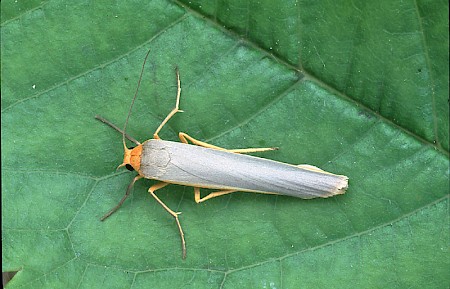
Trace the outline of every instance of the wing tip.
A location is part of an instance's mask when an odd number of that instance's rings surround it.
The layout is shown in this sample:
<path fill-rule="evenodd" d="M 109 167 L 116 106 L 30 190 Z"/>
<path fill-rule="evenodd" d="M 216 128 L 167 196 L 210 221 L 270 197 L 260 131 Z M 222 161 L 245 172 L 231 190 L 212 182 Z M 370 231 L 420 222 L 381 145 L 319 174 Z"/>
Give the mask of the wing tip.
<path fill-rule="evenodd" d="M 324 196 L 325 198 L 332 197 L 332 196 L 345 194 L 348 188 L 348 177 L 343 175 L 337 175 L 340 177 L 339 180 L 336 185 L 330 193 Z"/>

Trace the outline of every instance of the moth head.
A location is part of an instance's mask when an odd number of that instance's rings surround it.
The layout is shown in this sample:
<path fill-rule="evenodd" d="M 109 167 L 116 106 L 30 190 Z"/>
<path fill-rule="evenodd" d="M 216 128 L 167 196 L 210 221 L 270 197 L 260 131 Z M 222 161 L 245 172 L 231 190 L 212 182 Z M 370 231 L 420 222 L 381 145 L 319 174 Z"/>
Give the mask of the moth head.
<path fill-rule="evenodd" d="M 117 169 L 118 169 L 125 166 L 128 170 L 133 171 L 139 171 L 142 151 L 142 145 L 140 144 L 135 147 L 130 149 L 126 147 L 124 147 L 124 156 L 123 163 L 118 166 Z"/>

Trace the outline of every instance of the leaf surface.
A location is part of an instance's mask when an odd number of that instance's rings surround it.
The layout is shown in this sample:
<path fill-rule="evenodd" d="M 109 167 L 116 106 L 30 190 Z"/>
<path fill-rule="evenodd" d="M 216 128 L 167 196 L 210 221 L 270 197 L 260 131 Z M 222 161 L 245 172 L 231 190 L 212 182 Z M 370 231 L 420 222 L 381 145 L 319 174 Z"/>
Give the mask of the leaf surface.
<path fill-rule="evenodd" d="M 346 288 L 350 285 L 362 288 L 448 288 L 449 186 L 448 33 L 447 2 L 354 1 L 346 4 L 330 2 L 267 1 L 156 1 L 93 1 L 2 1 L 2 271 L 19 271 L 6 288 L 68 288 Z M 281 150 L 257 155 L 293 164 L 307 164 L 350 177 L 348 193 L 333 198 L 307 201 L 288 197 L 234 192 L 196 205 L 191 187 L 171 185 L 158 191 L 158 195 L 172 210 L 184 212 L 180 218 L 186 235 L 188 259 L 182 260 L 178 232 L 173 220 L 146 191 L 154 180 L 140 180 L 120 210 L 103 223 L 98 219 L 119 201 L 135 174 L 115 169 L 123 155 L 121 135 L 93 118 L 97 113 L 122 127 L 137 83 L 144 56 L 151 50 L 127 132 L 140 141 L 147 140 L 174 105 L 176 93 L 175 68 L 179 68 L 182 85 L 181 113 L 174 116 L 159 135 L 164 139 L 176 141 L 179 130 L 199 139 L 225 148 L 277 147 Z"/>

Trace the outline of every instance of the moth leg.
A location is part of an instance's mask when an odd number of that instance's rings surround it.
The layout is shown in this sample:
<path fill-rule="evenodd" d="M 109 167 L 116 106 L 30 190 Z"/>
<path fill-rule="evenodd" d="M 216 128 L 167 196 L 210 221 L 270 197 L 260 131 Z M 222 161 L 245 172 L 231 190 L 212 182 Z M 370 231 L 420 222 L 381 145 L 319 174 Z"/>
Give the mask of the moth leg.
<path fill-rule="evenodd" d="M 181 240 L 182 250 L 182 258 L 185 259 L 186 257 L 186 245 L 184 235 L 178 216 L 182 212 L 174 212 L 158 198 L 154 192 L 157 190 L 162 188 L 168 185 L 169 184 L 164 182 L 160 182 L 150 187 L 148 191 L 153 197 L 168 213 L 174 217 L 178 228 Z"/>
<path fill-rule="evenodd" d="M 116 130 L 122 134 L 129 140 L 133 142 L 137 145 L 141 144 L 137 140 L 130 136 L 126 133 L 124 133 L 122 129 L 119 128 L 115 125 L 106 119 L 98 115 L 96 115 L 95 118 L 100 121 L 106 124 L 112 128 Z"/>
<path fill-rule="evenodd" d="M 143 176 L 139 175 L 132 180 L 127 189 L 125 194 L 118 204 L 114 207 L 106 214 L 99 220 L 103 221 L 110 216 L 119 209 L 129 195 L 134 185 L 134 183 L 142 177 Z"/>
<path fill-rule="evenodd" d="M 212 145 L 198 140 L 186 134 L 187 133 L 179 132 L 179 137 L 181 141 L 182 142 L 187 144 L 189 139 L 193 144 L 204 147 L 219 150 L 237 153 L 243 153 L 262 152 L 267 151 L 278 150 L 278 148 L 277 147 L 267 148 L 256 148 L 236 149 L 227 149 Z"/>
<path fill-rule="evenodd" d="M 172 110 L 166 117 L 159 126 L 153 135 L 153 138 L 156 139 L 160 139 L 160 136 L 159 138 L 158 134 L 164 125 L 168 122 L 170 118 L 178 112 L 183 112 L 183 111 L 179 109 L 179 105 L 181 92 L 181 85 L 180 80 L 178 67 L 177 69 L 176 67 L 177 86 L 177 91 L 176 104 L 174 108 Z"/>
<path fill-rule="evenodd" d="M 326 173 L 327 173 L 327 172 L 315 166 L 304 164 L 299 164 L 301 165 L 297 165 L 297 167 L 308 170 L 317 172 Z"/>
<path fill-rule="evenodd" d="M 196 187 L 194 187 L 195 198 L 195 202 L 198 203 L 200 203 L 212 198 L 236 192 L 236 190 L 227 190 L 219 191 L 211 193 L 206 196 L 202 198 L 201 199 L 200 192 L 200 188 Z"/>

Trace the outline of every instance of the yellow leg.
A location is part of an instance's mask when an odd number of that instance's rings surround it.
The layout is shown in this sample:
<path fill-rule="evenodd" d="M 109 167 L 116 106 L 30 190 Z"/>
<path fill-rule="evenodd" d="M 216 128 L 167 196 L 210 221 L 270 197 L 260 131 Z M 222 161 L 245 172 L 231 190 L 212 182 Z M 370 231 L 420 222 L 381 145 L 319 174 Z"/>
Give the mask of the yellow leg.
<path fill-rule="evenodd" d="M 181 110 L 179 110 L 179 106 L 181 91 L 181 87 L 179 73 L 178 68 L 176 69 L 177 83 L 177 93 L 176 104 L 174 108 L 172 110 L 166 117 L 159 126 L 153 135 L 153 138 L 156 139 L 160 139 L 160 136 L 159 138 L 158 134 L 164 125 L 168 122 L 170 118 L 178 112 L 184 112 Z"/>
<path fill-rule="evenodd" d="M 168 183 L 160 182 L 150 187 L 148 191 L 155 199 L 168 213 L 174 217 L 177 224 L 181 240 L 182 250 L 182 255 L 184 260 L 186 257 L 186 245 L 183 231 L 181 225 L 179 221 L 178 216 L 182 212 L 175 212 L 173 211 L 158 198 L 154 192 L 157 190 L 162 188 L 168 185 Z"/>
<path fill-rule="evenodd" d="M 194 187 L 195 198 L 195 202 L 198 203 L 203 202 L 209 199 L 231 193 L 236 192 L 236 190 L 227 190 L 215 192 L 209 194 L 203 198 L 201 198 L 200 193 L 200 188 L 196 187 Z"/>
<path fill-rule="evenodd" d="M 323 170 L 317 167 L 311 165 L 303 164 L 301 165 L 297 165 L 297 167 L 308 170 L 318 172 L 325 174 L 326 174 L 335 175 L 331 173 Z"/>
<path fill-rule="evenodd" d="M 187 133 L 179 132 L 179 137 L 181 141 L 182 142 L 187 144 L 189 139 L 193 144 L 204 147 L 219 150 L 237 153 L 243 153 L 262 152 L 267 151 L 278 150 L 279 149 L 275 147 L 271 148 L 257 148 L 237 149 L 227 149 L 212 145 L 198 140 L 186 134 Z"/>

